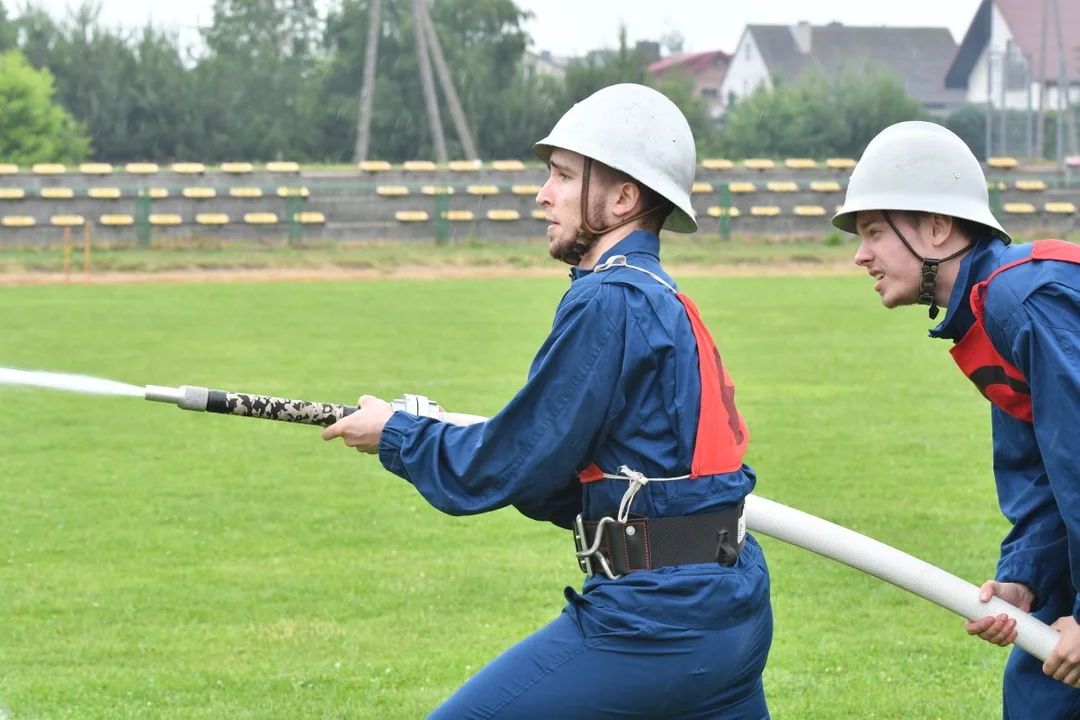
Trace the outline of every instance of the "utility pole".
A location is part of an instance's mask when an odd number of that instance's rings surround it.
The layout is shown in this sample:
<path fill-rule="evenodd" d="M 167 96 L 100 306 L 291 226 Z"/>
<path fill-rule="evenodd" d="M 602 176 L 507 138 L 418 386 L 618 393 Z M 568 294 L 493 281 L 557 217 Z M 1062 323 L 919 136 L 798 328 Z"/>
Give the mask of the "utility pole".
<path fill-rule="evenodd" d="M 1057 133 L 1057 161 L 1059 170 L 1064 168 L 1064 128 L 1065 116 L 1069 109 L 1068 96 L 1069 89 L 1065 58 L 1067 52 L 1063 41 L 1058 0 L 1053 0 L 1058 48 L 1058 111 L 1056 127 Z"/>
<path fill-rule="evenodd" d="M 436 32 L 427 9 L 427 0 L 410 0 L 410 14 L 416 42 L 416 51 L 428 119 L 437 163 L 447 164 L 448 156 L 432 69 L 433 62 L 464 152 L 469 160 L 479 160 L 479 156 L 468 126 L 467 120 L 457 94 Z M 378 44 L 381 33 L 381 12 L 382 0 L 370 0 L 369 24 L 366 46 L 354 158 L 358 164 L 368 158 L 373 101 L 375 91 Z"/>
<path fill-rule="evenodd" d="M 456 92 L 435 29 L 428 12 L 426 0 L 419 0 L 420 15 L 417 19 L 418 24 L 423 27 L 443 92 L 447 99 L 448 104 L 458 137 L 468 160 L 475 161 L 480 159 L 468 127 L 467 121 Z"/>
<path fill-rule="evenodd" d="M 432 73 L 430 58 L 428 52 L 427 39 L 424 24 L 424 4 L 427 0 L 412 0 L 412 16 L 413 28 L 416 41 L 421 77 L 427 110 L 435 151 L 437 163 L 444 164 L 448 163 L 448 158 Z"/>
<path fill-rule="evenodd" d="M 1049 8 L 1049 0 L 1042 0 L 1042 20 L 1040 54 L 1039 87 L 1039 103 L 1036 130 L 1036 139 L 1035 144 L 1037 157 L 1045 159 L 1045 98 L 1047 85 L 1046 78 L 1046 55 Z"/>
<path fill-rule="evenodd" d="M 381 34 L 381 0 L 372 0 L 369 15 L 369 24 L 365 57 L 356 142 L 354 157 L 356 163 L 364 162 L 367 158 L 370 136 L 370 130 L 376 66 L 378 47 L 378 41 Z"/>

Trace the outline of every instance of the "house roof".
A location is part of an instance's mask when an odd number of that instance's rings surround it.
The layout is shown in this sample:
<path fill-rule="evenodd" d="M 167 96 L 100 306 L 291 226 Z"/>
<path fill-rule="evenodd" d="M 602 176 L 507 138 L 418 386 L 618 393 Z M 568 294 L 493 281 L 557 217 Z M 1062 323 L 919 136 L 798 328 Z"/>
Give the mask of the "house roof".
<path fill-rule="evenodd" d="M 731 61 L 731 55 L 721 51 L 711 51 L 698 53 L 674 55 L 651 63 L 647 69 L 650 74 L 660 74 L 677 67 L 682 68 L 694 74 L 704 69 L 713 63 L 717 58 L 721 59 L 726 63 Z"/>
<path fill-rule="evenodd" d="M 1043 79 L 1041 50 L 1043 46 L 1042 39 L 1043 7 L 1050 4 L 1037 0 L 983 0 L 976 12 L 948 72 L 946 83 L 948 87 L 966 88 L 971 73 L 991 38 L 992 7 L 996 5 L 1021 53 L 1032 60 L 1032 75 L 1037 82 Z M 1080 6 L 1079 2 L 1058 2 L 1060 21 L 1054 16 L 1053 7 L 1048 7 L 1045 68 L 1046 81 L 1050 84 L 1057 84 L 1059 57 L 1057 35 L 1059 26 L 1065 48 L 1066 71 L 1072 84 L 1080 80 Z"/>
<path fill-rule="evenodd" d="M 956 42 L 947 28 L 919 27 L 848 26 L 837 23 L 822 26 L 811 26 L 810 52 L 806 54 L 800 51 L 795 39 L 795 26 L 755 25 L 747 26 L 771 74 L 788 80 L 806 68 L 817 67 L 834 73 L 845 67 L 872 65 L 883 66 L 898 74 L 910 94 L 925 104 L 962 102 L 962 93 L 944 88 L 945 74 L 956 52 Z"/>

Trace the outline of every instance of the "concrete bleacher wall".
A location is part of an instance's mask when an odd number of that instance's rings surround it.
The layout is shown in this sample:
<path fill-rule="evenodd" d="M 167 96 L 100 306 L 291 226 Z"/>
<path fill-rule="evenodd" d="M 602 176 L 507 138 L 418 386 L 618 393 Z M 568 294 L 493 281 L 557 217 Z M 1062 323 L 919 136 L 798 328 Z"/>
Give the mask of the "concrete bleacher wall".
<path fill-rule="evenodd" d="M 26 170 L 0 165 L 0 243 L 50 243 L 62 237 L 63 228 L 93 223 L 95 240 L 135 242 L 149 238 L 210 237 L 275 241 L 293 239 L 374 240 L 430 240 L 436 238 L 525 239 L 545 236 L 547 224 L 534 199 L 548 172 L 543 168 L 511 161 L 486 164 L 452 163 L 447 168 L 419 162 L 395 166 L 376 163 L 345 170 L 303 170 L 293 162 L 256 166 L 241 162 L 214 168 L 184 162 L 165 168 L 141 163 L 122 167 L 94 164 L 74 168 L 39 166 Z M 692 198 L 703 234 L 720 233 L 722 218 L 730 219 L 730 232 L 753 235 L 822 235 L 831 231 L 829 219 L 843 201 L 843 190 L 855 161 L 838 159 L 823 162 L 795 159 L 784 162 L 704 160 L 699 168 Z M 1080 180 L 1043 168 L 1027 168 L 999 159 L 985 168 L 992 185 L 1000 189 L 1000 215 L 1009 230 L 1042 229 L 1079 230 L 1076 208 L 1080 203 Z"/>

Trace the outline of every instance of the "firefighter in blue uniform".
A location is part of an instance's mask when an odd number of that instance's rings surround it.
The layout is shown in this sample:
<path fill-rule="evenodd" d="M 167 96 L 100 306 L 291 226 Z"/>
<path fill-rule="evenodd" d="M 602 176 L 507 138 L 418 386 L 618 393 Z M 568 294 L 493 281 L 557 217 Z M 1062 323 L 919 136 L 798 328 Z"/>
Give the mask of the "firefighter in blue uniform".
<path fill-rule="evenodd" d="M 698 229 L 690 199 L 696 164 L 695 140 L 682 112 L 662 94 L 641 85 L 621 84 L 604 88 L 571 108 L 534 150 L 551 171 L 536 200 L 549 217 L 549 254 L 571 266 L 571 282 L 555 313 L 552 330 L 533 360 L 525 385 L 500 412 L 484 422 L 461 426 L 392 410 L 386 402 L 364 395 L 358 411 L 323 432 L 324 439 L 343 438 L 347 446 L 377 455 L 386 469 L 407 481 L 435 508 L 452 515 L 475 514 L 512 506 L 527 517 L 568 529 L 568 557 L 587 574 L 580 592 L 566 587 L 564 609 L 551 623 L 494 659 L 432 713 L 432 718 L 668 718 L 769 718 L 762 680 L 773 631 L 769 575 L 760 545 L 745 530 L 742 499 L 755 488 L 756 473 L 742 461 L 749 435 L 735 406 L 733 384 L 692 301 L 681 293 L 659 262 L 659 230 L 690 233 Z M 508 572 L 520 571 L 508 557 Z"/>
<path fill-rule="evenodd" d="M 1014 246 L 990 210 L 987 183 L 980 164 L 960 138 L 936 123 L 902 122 L 883 130 L 868 146 L 850 178 L 844 205 L 833 219 L 834 226 L 862 237 L 854 260 L 876 279 L 875 289 L 886 307 L 928 304 L 931 320 L 946 306 L 946 314 L 929 336 L 952 341 L 951 353 L 959 368 L 991 403 L 994 469 L 1000 509 L 1013 526 L 1001 544 L 995 578 L 981 586 L 981 601 L 998 596 L 1050 624 L 1060 632 L 1059 644 L 1045 663 L 1014 646 L 1006 665 L 1003 683 L 1003 716 L 1008 720 L 1027 718 L 1050 720 L 1080 716 L 1080 521 L 1080 246 L 1052 239 Z M 1015 621 L 1003 614 L 965 623 L 968 633 L 1005 647 L 1016 639 Z"/>

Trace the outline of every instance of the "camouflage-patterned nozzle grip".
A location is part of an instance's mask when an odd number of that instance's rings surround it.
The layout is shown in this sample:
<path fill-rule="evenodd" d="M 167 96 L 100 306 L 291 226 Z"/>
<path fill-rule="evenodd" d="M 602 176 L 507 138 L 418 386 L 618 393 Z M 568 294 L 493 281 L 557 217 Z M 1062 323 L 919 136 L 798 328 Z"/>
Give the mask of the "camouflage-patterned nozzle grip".
<path fill-rule="evenodd" d="M 236 393 L 218 390 L 208 390 L 205 410 L 209 412 L 320 426 L 326 427 L 356 411 L 357 407 L 280 398 L 270 396 Z"/>

